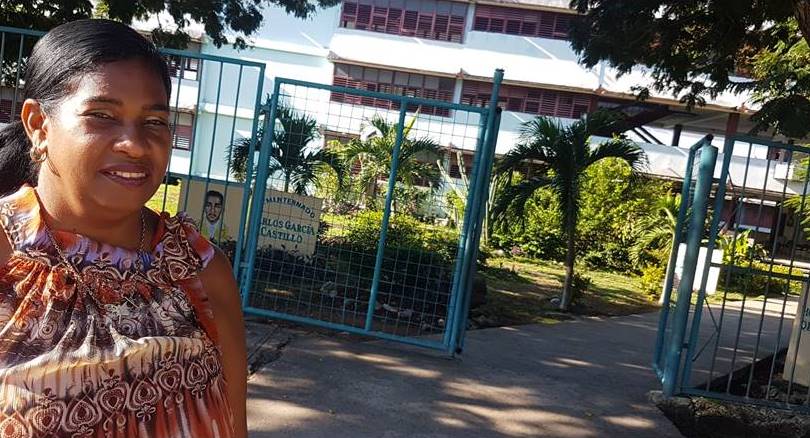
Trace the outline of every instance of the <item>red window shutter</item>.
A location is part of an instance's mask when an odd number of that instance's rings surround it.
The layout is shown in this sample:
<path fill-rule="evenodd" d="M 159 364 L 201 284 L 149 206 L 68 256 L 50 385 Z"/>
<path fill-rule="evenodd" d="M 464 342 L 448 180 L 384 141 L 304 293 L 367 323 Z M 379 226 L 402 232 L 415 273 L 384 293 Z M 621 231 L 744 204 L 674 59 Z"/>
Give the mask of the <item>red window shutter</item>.
<path fill-rule="evenodd" d="M 399 34 L 402 26 L 402 10 L 398 8 L 389 8 L 387 23 L 386 28 L 386 33 L 393 34 Z"/>
<path fill-rule="evenodd" d="M 491 18 L 490 21 L 490 26 L 489 30 L 492 32 L 503 33 L 504 31 L 504 20 L 501 18 Z"/>
<path fill-rule="evenodd" d="M 452 153 L 450 158 L 451 162 L 449 170 L 449 176 L 453 178 L 461 178 L 461 174 L 460 169 L 457 163 L 456 158 Z"/>
<path fill-rule="evenodd" d="M 433 16 L 425 14 L 419 14 L 417 25 L 417 36 L 426 38 L 431 36 L 432 29 L 433 25 Z"/>
<path fill-rule="evenodd" d="M 412 36 L 416 36 L 416 31 L 418 19 L 418 15 L 419 15 L 417 11 L 412 11 L 406 10 L 404 13 L 401 35 Z"/>
<path fill-rule="evenodd" d="M 368 79 L 362 80 L 344 75 L 351 69 L 341 64 L 335 64 L 333 79 L 333 85 L 360 89 L 446 101 L 451 102 L 453 97 L 454 81 L 443 78 L 434 77 L 411 73 L 397 72 L 390 70 L 363 68 L 353 67 L 355 74 Z M 332 92 L 331 100 L 337 102 L 355 104 L 394 110 L 398 109 L 398 103 L 387 99 L 380 99 L 344 93 Z M 431 114 L 449 116 L 450 110 L 426 106 L 421 108 L 424 114 Z M 415 111 L 419 105 L 410 105 L 408 111 Z"/>
<path fill-rule="evenodd" d="M 573 97 L 567 94 L 562 94 L 558 100 L 558 104 L 557 115 L 558 117 L 573 118 Z"/>
<path fill-rule="evenodd" d="M 557 96 L 556 92 L 552 91 L 545 91 L 542 95 L 540 109 L 540 114 L 548 116 L 556 116 Z"/>
<path fill-rule="evenodd" d="M 524 104 L 524 99 L 517 97 L 509 97 L 507 101 L 506 110 L 508 111 L 523 112 Z"/>
<path fill-rule="evenodd" d="M 565 39 L 568 37 L 570 26 L 571 16 L 566 14 L 557 14 L 556 19 L 553 37 L 561 39 Z"/>
<path fill-rule="evenodd" d="M 588 113 L 590 108 L 590 96 L 575 96 L 574 101 L 573 118 L 581 118 L 583 115 Z"/>
<path fill-rule="evenodd" d="M 343 15 L 346 16 L 350 16 L 353 18 L 356 16 L 357 12 L 357 6 L 358 6 L 356 2 L 346 1 L 344 1 L 343 6 Z"/>
<path fill-rule="evenodd" d="M 537 36 L 544 38 L 552 38 L 554 33 L 556 17 L 553 13 L 547 12 L 541 12 Z"/>
<path fill-rule="evenodd" d="M 357 3 L 348 1 L 344 1 L 341 19 L 342 26 L 348 28 L 354 28 L 356 24 L 357 8 Z"/>
<path fill-rule="evenodd" d="M 356 22 L 356 29 L 368 29 L 370 24 L 371 19 L 372 7 L 371 5 L 360 4 L 358 7 L 358 10 Z"/>
<path fill-rule="evenodd" d="M 473 30 L 537 37 L 567 39 L 570 24 L 571 14 L 559 12 L 541 11 L 535 11 L 506 6 L 477 5 L 475 11 Z"/>
<path fill-rule="evenodd" d="M 474 20 L 473 29 L 473 30 L 478 31 L 488 31 L 489 29 L 489 17 L 481 16 L 476 16 Z"/>
<path fill-rule="evenodd" d="M 0 102 L 0 123 L 10 123 L 12 119 L 12 101 L 8 99 L 2 99 Z"/>
<path fill-rule="evenodd" d="M 388 8 L 378 6 L 374 6 L 373 11 L 371 26 L 371 30 L 381 32 L 385 32 L 386 28 L 386 23 L 388 15 Z"/>
<path fill-rule="evenodd" d="M 449 40 L 449 35 L 448 30 L 450 22 L 450 17 L 447 15 L 436 15 L 434 25 L 434 29 L 433 38 L 437 40 Z"/>
<path fill-rule="evenodd" d="M 521 21 L 512 19 L 508 20 L 507 20 L 506 24 L 505 33 L 515 35 L 519 35 L 521 32 Z"/>
<path fill-rule="evenodd" d="M 468 4 L 456 1 L 436 0 L 423 0 L 419 2 L 412 2 L 384 0 L 364 0 L 360 3 L 356 1 L 343 2 L 343 8 L 341 14 L 341 27 L 352 28 L 377 32 L 408 36 L 416 36 L 424 38 L 457 42 L 461 42 L 463 38 L 464 25 Z"/>
<path fill-rule="evenodd" d="M 453 42 L 462 42 L 465 25 L 465 16 L 455 16 L 451 16 L 450 21 L 448 32 L 448 39 Z"/>
<path fill-rule="evenodd" d="M 521 30 L 520 34 L 526 36 L 536 36 L 537 34 L 537 23 L 535 22 L 524 21 L 522 24 Z"/>

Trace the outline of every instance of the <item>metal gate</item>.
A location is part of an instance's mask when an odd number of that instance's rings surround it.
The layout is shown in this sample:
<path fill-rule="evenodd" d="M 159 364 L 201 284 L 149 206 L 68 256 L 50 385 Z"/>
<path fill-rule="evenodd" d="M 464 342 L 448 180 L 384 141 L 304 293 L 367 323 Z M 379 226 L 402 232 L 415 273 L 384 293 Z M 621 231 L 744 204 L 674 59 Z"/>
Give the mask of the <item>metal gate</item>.
<path fill-rule="evenodd" d="M 806 199 L 810 169 L 810 148 L 739 135 L 726 139 L 722 155 L 712 144 L 709 136 L 690 149 L 683 186 L 680 210 L 665 285 L 654 363 L 666 395 L 687 394 L 773 406 L 806 409 L 810 400 L 810 337 L 804 333 L 810 326 L 810 314 L 806 310 L 807 273 L 810 268 L 810 246 L 806 235 L 810 206 Z"/>
<path fill-rule="evenodd" d="M 277 77 L 271 99 L 266 106 L 253 204 L 249 221 L 247 266 L 241 278 L 244 312 L 452 352 L 460 351 L 469 307 L 483 216 L 499 124 L 498 91 L 503 72 L 497 71 L 491 95 L 478 106 L 453 103 L 419 94 L 439 87 L 426 84 L 420 91 L 410 91 L 414 80 L 430 80 L 415 74 L 395 78 L 389 93 L 364 90 L 362 84 L 325 85 Z"/>
<path fill-rule="evenodd" d="M 172 214 L 183 211 L 198 223 L 203 234 L 220 246 L 233 261 L 246 313 L 284 319 L 453 352 L 461 351 L 472 294 L 480 236 L 500 118 L 497 102 L 503 71 L 496 71 L 491 96 L 477 96 L 468 104 L 451 103 L 455 78 L 438 79 L 446 84 L 427 83 L 436 79 L 416 74 L 396 73 L 389 88 L 369 92 L 361 82 L 333 86 L 276 78 L 271 98 L 263 105 L 265 64 L 208 54 L 204 45 L 199 52 L 162 49 L 170 68 L 172 91 L 170 98 L 173 149 L 165 182 L 148 206 Z M 25 61 L 43 32 L 0 27 L 0 124 L 18 118 Z"/>

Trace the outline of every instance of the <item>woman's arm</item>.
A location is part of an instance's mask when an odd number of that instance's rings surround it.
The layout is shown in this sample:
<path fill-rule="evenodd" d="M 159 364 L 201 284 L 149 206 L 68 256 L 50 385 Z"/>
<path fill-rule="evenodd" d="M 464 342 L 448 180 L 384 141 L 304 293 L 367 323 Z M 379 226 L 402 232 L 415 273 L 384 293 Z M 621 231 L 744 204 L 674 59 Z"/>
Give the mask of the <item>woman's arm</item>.
<path fill-rule="evenodd" d="M 238 289 L 232 273 L 232 268 L 228 258 L 217 248 L 214 258 L 200 276 L 205 291 L 214 314 L 215 322 L 219 337 L 219 344 L 222 356 L 224 375 L 227 382 L 228 398 L 234 414 L 236 437 L 247 438 L 246 413 L 247 370 L 245 330 Z"/>

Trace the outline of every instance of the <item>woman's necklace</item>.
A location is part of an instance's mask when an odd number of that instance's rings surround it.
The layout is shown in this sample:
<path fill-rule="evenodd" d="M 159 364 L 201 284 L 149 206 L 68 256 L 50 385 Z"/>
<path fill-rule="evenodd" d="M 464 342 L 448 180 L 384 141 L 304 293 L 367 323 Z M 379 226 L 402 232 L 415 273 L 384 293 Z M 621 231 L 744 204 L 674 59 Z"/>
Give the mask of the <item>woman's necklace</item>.
<path fill-rule="evenodd" d="M 65 254 L 63 250 L 54 237 L 49 226 L 45 222 L 44 230 L 56 252 L 59 258 L 61 264 L 65 265 L 75 277 L 78 288 L 91 298 L 98 305 L 100 304 L 94 297 L 90 288 L 84 279 L 84 275 L 80 271 L 69 259 Z M 143 209 L 141 209 L 140 214 L 141 229 L 140 238 L 135 260 L 133 274 L 141 272 L 143 268 L 143 263 L 142 261 L 145 250 L 146 221 Z M 124 297 L 124 299 L 134 305 L 134 304 L 128 297 Z"/>

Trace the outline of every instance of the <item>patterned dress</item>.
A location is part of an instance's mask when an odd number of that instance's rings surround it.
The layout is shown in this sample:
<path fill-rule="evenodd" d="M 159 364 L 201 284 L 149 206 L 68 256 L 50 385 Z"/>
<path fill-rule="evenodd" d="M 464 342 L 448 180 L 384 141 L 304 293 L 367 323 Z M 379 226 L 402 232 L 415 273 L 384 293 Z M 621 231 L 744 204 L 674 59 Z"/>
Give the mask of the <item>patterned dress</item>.
<path fill-rule="evenodd" d="M 215 255 L 212 247 L 183 215 L 171 218 L 162 214 L 150 251 L 143 253 L 106 245 L 72 233 L 57 231 L 51 233 L 65 254 L 82 273 L 91 292 L 80 292 L 69 269 L 59 263 L 59 257 L 43 227 L 38 199 L 35 190 L 27 186 L 0 201 L 0 222 L 13 245 L 13 254 L 5 266 L 0 266 L 0 438 L 45 437 L 79 437 L 200 438 L 233 436 L 233 417 L 227 397 L 213 315 L 197 275 Z M 135 257 L 142 257 L 141 270 L 136 270 Z"/>

